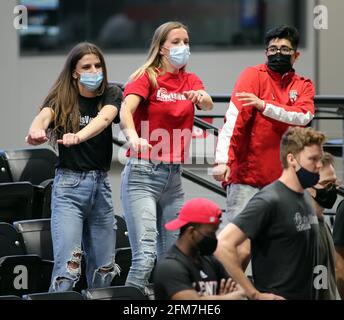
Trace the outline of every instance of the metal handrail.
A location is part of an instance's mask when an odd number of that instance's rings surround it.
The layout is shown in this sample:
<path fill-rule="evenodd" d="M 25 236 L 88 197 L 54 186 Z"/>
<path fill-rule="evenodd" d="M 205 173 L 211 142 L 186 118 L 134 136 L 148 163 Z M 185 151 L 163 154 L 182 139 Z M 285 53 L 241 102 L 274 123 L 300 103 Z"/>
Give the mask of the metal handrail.
<path fill-rule="evenodd" d="M 221 196 L 226 197 L 226 191 L 221 187 L 216 184 L 201 177 L 184 168 L 183 167 L 182 173 L 182 177 L 183 177 L 190 181 L 195 183 L 211 191 L 212 191 Z M 114 144 L 120 147 L 121 147 L 126 143 L 114 137 L 113 136 L 112 140 Z"/>
<path fill-rule="evenodd" d="M 315 105 L 320 104 L 343 104 L 343 108 L 344 106 L 344 95 L 315 95 L 314 100 Z M 213 102 L 220 103 L 227 103 L 230 101 L 231 95 L 223 94 L 215 94 L 211 95 Z"/>
<path fill-rule="evenodd" d="M 337 110 L 337 114 L 342 114 L 342 117 L 321 117 L 317 116 L 315 119 L 340 119 L 344 120 L 344 100 L 344 96 L 336 95 L 318 95 L 313 99 L 316 105 L 336 104 Z M 226 191 L 222 188 L 216 184 L 201 177 L 184 168 L 183 167 L 182 176 L 186 179 L 199 185 L 224 197 L 226 197 Z M 208 130 L 216 136 L 218 136 L 219 129 L 211 124 L 202 120 L 201 117 L 206 117 L 223 118 L 223 115 L 211 115 L 199 115 L 195 116 L 194 121 L 194 125 L 204 130 Z M 214 103 L 222 103 L 220 102 L 228 103 L 230 100 L 230 95 L 220 94 L 216 94 L 211 96 Z M 327 111 L 322 109 L 327 109 L 334 108 L 334 106 L 322 106 L 322 108 L 316 108 L 316 112 L 321 112 L 325 113 L 327 112 L 333 114 L 333 111 Z M 124 142 L 121 141 L 114 137 L 112 142 L 118 146 L 123 146 Z M 343 122 L 343 139 L 344 137 L 344 121 Z M 337 147 L 333 145 L 328 147 L 336 148 Z M 344 155 L 343 160 L 344 162 Z"/>

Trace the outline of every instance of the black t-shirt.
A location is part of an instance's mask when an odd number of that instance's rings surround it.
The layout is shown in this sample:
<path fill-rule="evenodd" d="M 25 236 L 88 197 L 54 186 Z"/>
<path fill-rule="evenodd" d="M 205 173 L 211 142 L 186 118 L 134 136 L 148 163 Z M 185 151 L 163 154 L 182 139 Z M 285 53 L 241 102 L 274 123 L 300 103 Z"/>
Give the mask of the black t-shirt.
<path fill-rule="evenodd" d="M 337 208 L 336 213 L 333 230 L 333 237 L 334 245 L 337 246 L 344 246 L 344 200 L 342 201 L 341 201 Z"/>
<path fill-rule="evenodd" d="M 78 145 L 68 147 L 58 144 L 59 156 L 57 167 L 62 168 L 67 168 L 72 170 L 81 171 L 99 170 L 106 171 L 110 169 L 112 158 L 112 127 L 110 124 L 106 129 L 94 137 Z M 108 87 L 102 96 L 98 96 L 93 98 L 89 98 L 79 95 L 78 99 L 80 112 L 80 130 L 88 124 L 91 120 L 97 116 L 98 112 L 98 105 L 100 102 L 102 106 L 111 105 L 118 109 L 118 114 L 112 123 L 119 123 L 119 113 L 122 97 L 122 90 L 117 86 L 112 85 Z"/>
<path fill-rule="evenodd" d="M 213 256 L 201 256 L 197 264 L 192 258 L 185 255 L 180 251 L 176 245 L 173 245 L 164 258 L 159 261 L 158 262 L 154 272 L 154 286 L 155 298 L 158 300 L 169 300 L 175 294 L 181 291 L 193 289 L 197 291 L 200 296 L 206 296 L 218 294 L 221 279 L 227 279 L 228 275 L 221 263 Z"/>
<path fill-rule="evenodd" d="M 317 294 L 317 299 L 322 300 L 336 300 L 336 289 L 335 268 L 334 245 L 333 243 L 331 231 L 329 227 L 323 217 L 318 219 L 319 225 L 319 250 L 318 255 L 319 267 L 321 267 L 318 273 L 321 274 L 320 278 L 315 280 L 316 284 L 319 284 L 319 288 Z M 327 281 L 327 286 L 323 286 L 325 281 Z M 326 268 L 326 273 L 321 269 Z M 328 276 L 324 279 L 322 278 L 326 275 Z"/>
<path fill-rule="evenodd" d="M 311 199 L 308 192 L 298 193 L 290 189 L 280 181 L 276 181 L 259 191 L 249 202 L 243 211 L 233 221 L 251 240 L 253 278 L 255 287 L 260 291 L 272 293 L 283 296 L 287 299 L 314 299 L 313 278 L 313 269 L 317 263 L 318 221 L 313 209 Z"/>

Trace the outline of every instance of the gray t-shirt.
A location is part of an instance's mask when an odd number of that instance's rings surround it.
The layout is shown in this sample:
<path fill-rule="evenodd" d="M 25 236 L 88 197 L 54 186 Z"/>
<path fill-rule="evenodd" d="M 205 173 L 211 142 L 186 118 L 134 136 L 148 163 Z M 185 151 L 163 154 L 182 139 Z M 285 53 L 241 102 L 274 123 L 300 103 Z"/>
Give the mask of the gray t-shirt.
<path fill-rule="evenodd" d="M 254 285 L 259 291 L 273 293 L 289 299 L 314 299 L 313 278 L 313 271 L 317 261 L 318 227 L 318 222 L 308 192 L 298 193 L 290 189 L 279 181 L 275 181 L 258 192 L 249 202 L 243 211 L 232 221 L 251 239 L 252 266 Z"/>

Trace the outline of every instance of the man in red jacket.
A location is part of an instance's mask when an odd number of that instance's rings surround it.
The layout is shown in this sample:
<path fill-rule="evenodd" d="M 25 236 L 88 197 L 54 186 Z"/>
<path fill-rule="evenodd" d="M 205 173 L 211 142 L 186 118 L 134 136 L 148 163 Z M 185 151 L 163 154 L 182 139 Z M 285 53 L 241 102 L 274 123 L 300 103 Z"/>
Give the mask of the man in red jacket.
<path fill-rule="evenodd" d="M 292 26 L 280 26 L 267 32 L 265 39 L 267 63 L 249 67 L 242 72 L 235 85 L 227 112 L 225 116 L 225 123 L 219 134 L 215 158 L 216 165 L 213 172 L 215 179 L 223 182 L 223 186 L 227 188 L 227 209 L 222 219 L 222 228 L 231 221 L 244 208 L 251 197 L 262 188 L 278 178 L 283 173 L 279 155 L 281 137 L 289 126 L 305 126 L 311 121 L 314 115 L 314 99 L 315 90 L 311 80 L 300 76 L 295 73 L 293 66 L 300 54 L 297 48 L 299 43 L 299 32 Z"/>

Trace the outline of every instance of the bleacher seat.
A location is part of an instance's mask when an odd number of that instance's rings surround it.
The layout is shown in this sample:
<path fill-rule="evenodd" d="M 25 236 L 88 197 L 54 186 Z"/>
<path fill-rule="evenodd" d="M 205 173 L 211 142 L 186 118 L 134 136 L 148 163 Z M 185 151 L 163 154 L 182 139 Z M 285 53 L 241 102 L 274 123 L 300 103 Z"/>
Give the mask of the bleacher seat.
<path fill-rule="evenodd" d="M 0 296 L 0 300 L 22 300 L 22 298 L 18 296 L 14 295 L 3 295 L 5 296 Z"/>
<path fill-rule="evenodd" d="M 29 149 L 6 150 L 4 151 L 7 161 L 11 176 L 14 182 L 25 181 L 29 181 L 34 185 L 38 185 L 44 181 L 53 178 L 55 174 L 55 166 L 57 162 L 57 156 L 55 152 L 49 149 L 45 148 L 27 148 Z"/>
<path fill-rule="evenodd" d="M 40 257 L 36 255 L 14 255 L 10 256 L 5 256 L 0 258 L 0 295 L 16 295 L 21 296 L 29 293 L 40 292 L 44 290 L 48 290 L 50 282 L 44 282 L 48 279 L 42 273 L 42 265 L 43 263 Z"/>
<path fill-rule="evenodd" d="M 32 217 L 35 219 L 39 219 L 50 218 L 51 216 L 51 197 L 52 187 L 54 179 L 47 179 L 38 185 L 34 185 L 34 189 L 33 212 Z"/>
<path fill-rule="evenodd" d="M 29 182 L 18 182 L 14 183 L 0 183 L 0 222 L 6 222 L 11 223 L 16 220 L 20 220 L 29 219 L 32 217 L 33 197 L 33 193 L 34 193 L 32 184 Z"/>
<path fill-rule="evenodd" d="M 113 286 L 121 286 L 125 284 L 126 280 L 131 264 L 132 257 L 130 245 L 126 223 L 122 216 L 116 215 L 117 224 L 116 237 L 116 250 L 115 261 L 119 266 L 121 270 L 120 275 L 116 275 L 113 280 L 111 284 Z"/>
<path fill-rule="evenodd" d="M 17 255 L 21 255 L 25 254 L 25 248 L 23 240 L 21 236 L 17 231 L 11 224 L 5 223 L 0 223 L 0 258 L 4 256 Z"/>
<path fill-rule="evenodd" d="M 74 291 L 66 291 L 64 292 L 50 292 L 40 293 L 28 294 L 23 296 L 23 299 L 30 300 L 85 300 L 83 296 L 79 293 Z"/>
<path fill-rule="evenodd" d="M 122 216 L 116 215 L 115 214 L 117 228 L 116 233 L 116 248 L 126 248 L 130 247 L 130 245 L 127 228 L 125 220 Z"/>
<path fill-rule="evenodd" d="M 92 289 L 83 290 L 82 293 L 85 298 L 89 300 L 148 300 L 147 296 L 144 295 L 138 288 L 129 286 L 114 286 L 112 287 Z"/>
<path fill-rule="evenodd" d="M 54 261 L 53 252 L 53 247 L 52 243 L 50 223 L 50 219 L 36 219 L 34 220 L 27 220 L 17 221 L 13 223 L 15 228 L 22 237 L 24 242 L 25 250 L 27 254 L 35 254 L 39 255 L 42 259 Z"/>
<path fill-rule="evenodd" d="M 7 160 L 6 155 L 4 150 L 0 149 L 0 183 L 13 182 L 13 179 L 11 175 L 10 169 L 9 169 Z"/>
<path fill-rule="evenodd" d="M 50 218 L 51 214 L 50 204 L 51 200 L 51 189 L 55 171 L 55 166 L 57 162 L 57 156 L 54 151 L 44 148 L 30 148 L 28 149 L 6 150 L 0 150 L 0 184 L 5 183 L 12 184 L 12 189 L 16 188 L 18 193 L 20 189 L 16 184 L 24 182 L 32 185 L 33 191 L 32 190 L 31 211 L 31 215 L 15 219 L 17 220 L 35 218 Z M 1 220 L 11 222 L 8 220 Z"/>

